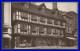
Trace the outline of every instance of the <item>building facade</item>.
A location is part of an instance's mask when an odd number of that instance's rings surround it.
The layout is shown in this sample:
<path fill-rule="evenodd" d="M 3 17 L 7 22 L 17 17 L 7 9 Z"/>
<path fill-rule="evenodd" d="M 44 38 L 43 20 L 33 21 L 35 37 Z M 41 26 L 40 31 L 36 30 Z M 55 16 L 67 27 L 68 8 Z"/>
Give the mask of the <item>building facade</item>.
<path fill-rule="evenodd" d="M 39 6 L 34 5 L 30 3 L 22 3 L 14 4 L 13 2 L 12 7 L 12 13 L 13 17 L 12 22 L 12 27 L 14 28 L 11 28 L 15 31 L 13 33 L 14 37 L 15 45 L 16 43 L 15 47 L 19 47 L 23 46 L 27 47 L 25 46 L 51 46 L 64 45 L 64 44 L 63 40 L 64 42 L 65 24 L 66 24 L 65 20 L 63 20 L 60 18 L 59 18 L 57 14 L 59 13 L 54 13 L 54 16 L 52 11 L 53 11 L 55 10 L 51 10 L 47 9 L 45 5 L 43 4 L 42 4 Z M 52 13 L 51 15 L 50 13 L 51 13 Z"/>

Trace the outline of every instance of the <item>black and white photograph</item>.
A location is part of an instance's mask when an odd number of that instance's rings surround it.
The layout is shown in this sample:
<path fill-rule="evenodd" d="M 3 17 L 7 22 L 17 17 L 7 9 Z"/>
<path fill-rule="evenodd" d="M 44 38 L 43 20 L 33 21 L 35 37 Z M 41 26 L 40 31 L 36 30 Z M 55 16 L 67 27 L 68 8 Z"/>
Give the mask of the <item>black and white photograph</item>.
<path fill-rule="evenodd" d="M 78 3 L 76 2 L 3 2 L 2 5 L 3 10 L 2 11 L 3 18 L 2 27 L 2 49 L 78 49 Z"/>

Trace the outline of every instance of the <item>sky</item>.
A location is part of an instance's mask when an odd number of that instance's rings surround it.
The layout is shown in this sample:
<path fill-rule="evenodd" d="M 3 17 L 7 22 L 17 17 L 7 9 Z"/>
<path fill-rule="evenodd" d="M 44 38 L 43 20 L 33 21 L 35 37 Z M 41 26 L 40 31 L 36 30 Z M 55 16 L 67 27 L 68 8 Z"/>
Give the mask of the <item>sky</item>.
<path fill-rule="evenodd" d="M 58 1 L 57 6 L 59 10 L 68 12 L 69 11 L 73 11 L 77 13 L 78 12 L 77 9 L 78 11 L 77 5 L 78 7 L 78 3 L 76 2 L 59 2 Z M 47 8 L 52 9 L 52 2 L 44 2 Z M 43 2 L 38 2 L 34 4 L 39 5 Z"/>

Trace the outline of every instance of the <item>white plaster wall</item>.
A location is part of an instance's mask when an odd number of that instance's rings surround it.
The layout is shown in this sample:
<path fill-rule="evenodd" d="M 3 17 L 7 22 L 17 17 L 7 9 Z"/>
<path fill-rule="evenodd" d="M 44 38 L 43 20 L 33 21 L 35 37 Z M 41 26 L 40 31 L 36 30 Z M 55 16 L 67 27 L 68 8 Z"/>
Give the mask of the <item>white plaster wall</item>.
<path fill-rule="evenodd" d="M 4 2 L 4 25 L 12 26 L 11 25 L 11 3 L 9 2 Z"/>

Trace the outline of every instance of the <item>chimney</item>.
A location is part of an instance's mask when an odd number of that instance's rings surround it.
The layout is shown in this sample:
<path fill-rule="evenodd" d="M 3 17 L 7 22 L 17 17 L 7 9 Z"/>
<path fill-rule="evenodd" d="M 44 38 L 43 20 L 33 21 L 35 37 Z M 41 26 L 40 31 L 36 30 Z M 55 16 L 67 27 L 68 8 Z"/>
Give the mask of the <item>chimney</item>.
<path fill-rule="evenodd" d="M 52 4 L 52 8 L 53 10 L 57 10 L 58 9 L 57 6 L 57 2 L 53 2 Z"/>

